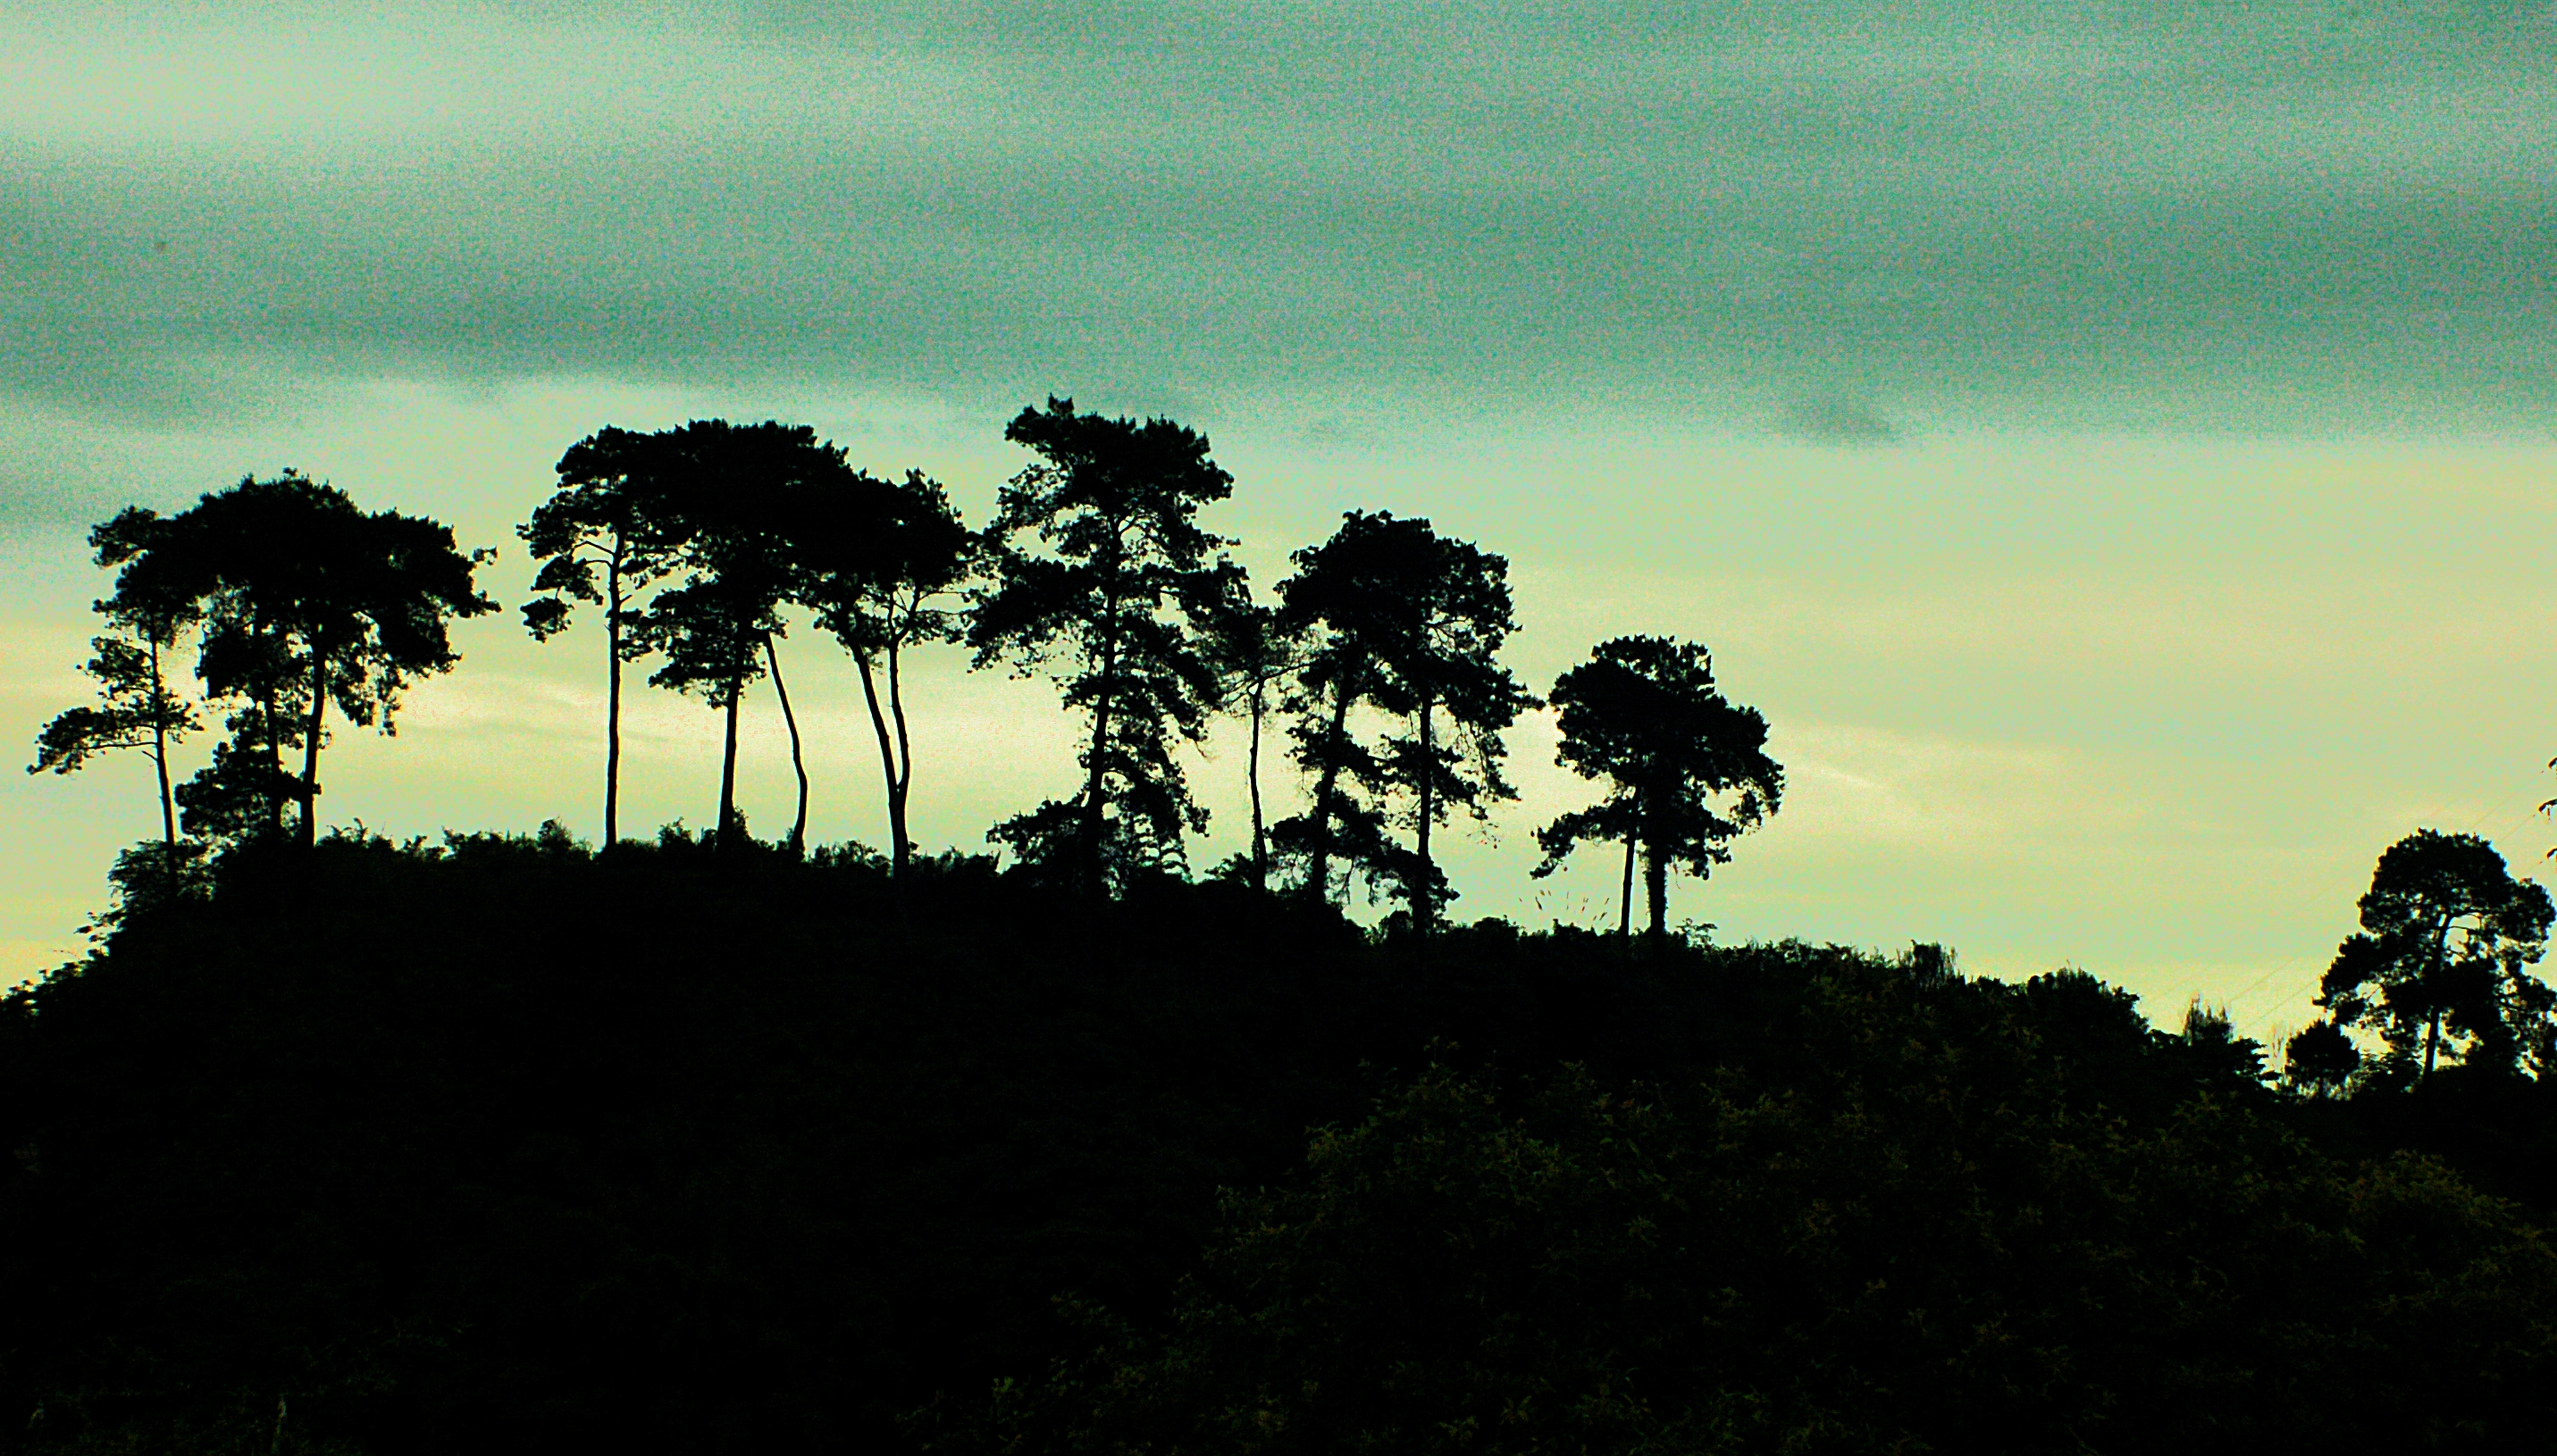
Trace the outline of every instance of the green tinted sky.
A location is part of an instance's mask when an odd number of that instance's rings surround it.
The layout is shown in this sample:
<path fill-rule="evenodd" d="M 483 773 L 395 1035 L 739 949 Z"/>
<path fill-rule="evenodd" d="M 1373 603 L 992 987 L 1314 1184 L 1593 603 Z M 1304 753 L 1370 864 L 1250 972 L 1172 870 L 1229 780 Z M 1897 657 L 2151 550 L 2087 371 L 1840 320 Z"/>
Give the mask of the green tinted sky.
<path fill-rule="evenodd" d="M 1351 505 L 1421 513 L 1514 559 L 1526 625 L 1513 660 L 1540 687 L 1601 635 L 1650 629 L 1710 642 L 1732 694 L 1767 711 L 1794 782 L 1785 814 L 1677 909 L 1741 935 L 1949 942 L 2001 974 L 2077 962 L 2175 1006 L 2196 991 L 2294 1023 L 2380 847 L 2420 824 L 2482 831 L 2536 863 L 2551 723 L 2549 518 L 2557 236 L 2557 29 L 2545 4 L 1253 5 L 62 6 L 0 20 L 0 521 L 7 557 L 0 709 L 27 730 L 70 698 L 89 595 L 80 530 L 130 498 L 161 505 L 286 463 L 504 547 L 566 442 L 606 422 L 648 428 L 711 412 L 810 420 L 876 467 L 930 467 L 978 517 L 1016 461 L 997 439 L 1009 412 L 1053 390 L 1108 411 L 1165 411 L 1208 432 L 1241 484 L 1223 520 L 1263 579 Z M 325 811 L 396 833 L 595 818 L 593 644 L 530 648 L 502 618 L 471 627 L 461 674 L 417 693 L 401 737 L 335 749 Z M 151 828 L 145 769 L 113 763 L 0 791 L 0 941 L 18 970 L 60 957 L 111 847 Z M 922 827 L 956 844 L 1071 777 L 1055 715 L 1035 687 L 927 673 Z M 1458 861 L 1459 912 L 1596 919 L 1604 871 L 1531 885 L 1527 831 L 1574 794 L 1534 724 L 1515 742 L 1526 798 Z M 647 707 L 632 789 L 640 818 L 709 815 L 710 716 L 671 700 Z M 796 657 L 821 724 L 820 829 L 879 836 L 844 678 L 811 643 Z M 747 806 L 764 824 L 786 812 L 786 769 L 765 733 Z M 1234 752 L 1198 765 L 1232 839 Z M 511 603 L 527 572 L 517 551 L 491 577 Z"/>

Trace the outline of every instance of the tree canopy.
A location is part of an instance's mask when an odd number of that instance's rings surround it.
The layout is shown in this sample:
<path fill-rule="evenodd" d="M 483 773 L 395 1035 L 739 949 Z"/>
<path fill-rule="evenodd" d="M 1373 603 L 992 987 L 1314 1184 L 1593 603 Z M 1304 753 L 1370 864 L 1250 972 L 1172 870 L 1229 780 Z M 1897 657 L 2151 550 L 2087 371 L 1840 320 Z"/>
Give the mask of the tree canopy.
<path fill-rule="evenodd" d="M 780 689 L 776 640 L 787 634 L 782 609 L 796 583 L 790 533 L 794 503 L 843 469 L 842 452 L 818 440 L 812 427 L 768 421 L 746 426 L 709 418 L 661 433 L 636 457 L 641 471 L 629 486 L 650 504 L 653 535 L 674 584 L 657 592 L 632 624 L 637 641 L 662 659 L 649 684 L 699 695 L 723 716 L 724 730 L 715 835 L 726 845 L 741 837 L 736 798 L 739 720 L 745 689 L 768 672 Z M 796 765 L 801 750 L 785 690 L 781 697 Z M 799 819 L 804 827 L 807 790 L 802 766 Z"/>
<path fill-rule="evenodd" d="M 2384 851 L 2358 907 L 2362 930 L 2344 941 L 2323 979 L 2319 1000 L 2340 1027 L 2367 1026 L 2379 1031 L 2395 1069 L 2430 1075 L 2444 1054 L 2478 1068 L 2511 1070 L 2526 1062 L 2536 1072 L 2550 1067 L 2557 993 L 2528 970 L 2542 958 L 2556 911 L 2544 887 L 2512 876 L 2499 854 L 2480 836 L 2419 830 Z"/>
<path fill-rule="evenodd" d="M 902 688 L 903 653 L 918 645 L 962 640 L 966 631 L 955 600 L 974 566 L 978 547 L 939 483 L 915 469 L 894 482 L 847 467 L 814 484 L 791 509 L 789 543 L 794 598 L 814 611 L 819 625 L 833 634 L 856 662 L 884 779 L 892 873 L 902 880 L 914 857 L 908 814 L 914 758 Z"/>
<path fill-rule="evenodd" d="M 535 640 L 546 640 L 567 629 L 577 601 L 605 607 L 607 684 L 606 782 L 604 804 L 605 843 L 618 843 L 623 664 L 645 653 L 646 636 L 632 631 L 632 597 L 671 571 L 683 527 L 672 517 L 674 502 L 663 497 L 665 438 L 606 427 L 573 444 L 556 463 L 557 489 L 517 530 L 538 566 L 532 585 L 538 595 L 520 608 Z"/>
<path fill-rule="evenodd" d="M 299 806 L 298 836 L 306 847 L 317 840 L 318 767 L 331 703 L 351 723 L 391 731 L 401 694 L 415 678 L 447 671 L 457 662 L 447 624 L 495 609 L 471 581 L 487 552 L 461 553 L 448 526 L 389 510 L 364 513 L 342 491 L 288 470 L 270 479 L 248 478 L 150 528 L 128 513 L 131 529 L 113 537 L 112 557 L 121 567 L 109 609 L 135 620 L 202 622 L 198 672 L 208 696 L 235 704 L 225 723 L 231 737 L 179 796 L 194 824 L 221 839 L 281 831 L 285 806 Z M 288 747 L 301 750 L 300 773 L 287 772 L 282 757 Z"/>
<path fill-rule="evenodd" d="M 1764 750 L 1769 728 L 1760 713 L 1728 703 L 1714 683 L 1709 652 L 1700 644 L 1630 635 L 1598 644 L 1590 660 L 1563 673 L 1549 695 L 1561 729 L 1556 761 L 1585 778 L 1608 780 L 1611 794 L 1600 805 L 1561 816 L 1537 832 L 1546 857 L 1535 873 L 1548 874 L 1580 843 L 1596 840 L 1622 841 L 1626 854 L 1621 929 L 1630 930 L 1632 885 L 1638 849 L 1643 858 L 1650 932 L 1664 934 L 1670 872 L 1678 868 L 1701 877 L 1729 858 L 1727 842 L 1772 815 L 1782 802 L 1783 771 Z"/>
<path fill-rule="evenodd" d="M 1005 486 L 986 534 L 988 581 L 976 597 L 968 635 L 980 665 L 1009 660 L 1020 672 L 1043 672 L 1057 685 L 1064 705 L 1089 723 L 1079 754 L 1085 784 L 1075 800 L 1053 801 L 997 827 L 991 836 L 1025 860 L 1063 870 L 1090 894 L 1142 871 L 1185 865 L 1184 835 L 1204 832 L 1208 814 L 1192 797 L 1172 743 L 1202 738 L 1219 689 L 1206 635 L 1241 571 L 1215 552 L 1229 543 L 1197 524 L 1199 508 L 1229 496 L 1233 478 L 1212 461 L 1207 437 L 1166 419 L 1138 420 L 1077 412 L 1072 400 L 1051 397 L 1044 408 L 1024 408 L 1006 432 L 1037 457 Z"/>
<path fill-rule="evenodd" d="M 1516 626 L 1504 558 L 1437 534 L 1426 519 L 1350 511 L 1330 540 L 1295 554 L 1296 574 L 1281 586 L 1282 619 L 1290 629 L 1310 634 L 1300 678 L 1304 690 L 1294 734 L 1298 761 L 1317 781 L 1309 813 L 1282 826 L 1282 842 L 1304 859 L 1306 892 L 1327 896 L 1332 859 L 1340 855 L 1392 887 L 1424 932 L 1452 893 L 1432 855 L 1431 832 L 1456 809 L 1483 818 L 1491 803 L 1516 796 L 1502 772 L 1505 730 L 1534 699 L 1495 656 Z M 1364 707 L 1393 726 L 1372 745 L 1357 737 L 1352 715 Z M 1385 831 L 1395 817 L 1413 829 L 1412 847 L 1395 846 Z"/>

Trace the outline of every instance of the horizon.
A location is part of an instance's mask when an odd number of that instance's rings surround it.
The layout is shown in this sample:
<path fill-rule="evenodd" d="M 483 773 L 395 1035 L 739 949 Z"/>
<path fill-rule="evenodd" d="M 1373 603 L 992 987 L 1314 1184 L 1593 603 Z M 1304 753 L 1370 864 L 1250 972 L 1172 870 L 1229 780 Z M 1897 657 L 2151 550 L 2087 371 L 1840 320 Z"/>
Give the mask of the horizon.
<path fill-rule="evenodd" d="M 2005 26 L 1951 6 L 1872 20 L 1839 6 L 1682 26 L 1665 10 L 1483 16 L 1470 26 L 1311 3 L 1253 28 L 1206 9 L 884 11 L 838 25 L 808 6 L 445 7 L 386 16 L 271 4 L 162 14 L 122 5 L 6 22 L 15 342 L 0 372 L 0 548 L 8 557 L 0 703 L 25 734 L 85 696 L 89 525 L 129 501 L 166 508 L 287 464 L 501 551 L 479 580 L 503 609 L 456 629 L 462 667 L 411 692 L 397 739 L 339 731 L 321 816 L 392 835 L 599 824 L 602 689 L 593 623 L 536 647 L 514 616 L 531 571 L 513 534 L 576 438 L 711 415 L 810 423 L 873 470 L 932 472 L 975 525 L 1023 457 L 1001 441 L 1009 412 L 1055 393 L 1102 414 L 1165 414 L 1208 435 L 1237 485 L 1207 516 L 1266 591 L 1351 507 L 1417 515 L 1510 561 L 1522 629 L 1504 656 L 1534 691 L 1620 632 L 1701 640 L 1729 697 L 1767 714 L 1788 801 L 1709 881 L 1675 884 L 1671 919 L 1715 922 L 1717 938 L 1947 944 L 1968 971 L 2013 979 L 2071 964 L 2133 991 L 2160 1023 L 2198 995 L 2262 1039 L 2297 1027 L 2382 849 L 2418 828 L 2485 834 L 2526 874 L 2550 845 L 2551 539 L 2550 195 L 2531 167 L 2557 140 L 2557 36 L 2544 9 L 2488 5 L 2385 16 L 2316 5 L 2283 16 L 2049 7 Z M 984 827 L 1073 781 L 1047 687 L 963 671 L 952 648 L 915 673 L 917 840 L 982 854 Z M 6 775 L 0 981 L 73 957 L 113 850 L 156 831 L 146 764 L 112 757 L 67 779 Z M 1599 854 L 1531 883 L 1533 827 L 1590 797 L 1553 759 L 1550 716 L 1515 729 L 1497 847 L 1450 833 L 1451 919 L 1612 921 L 1614 872 Z M 848 662 L 803 627 L 784 659 L 813 743 L 813 839 L 885 839 Z M 712 712 L 639 689 L 624 822 L 709 821 L 718 759 Z M 768 693 L 753 694 L 740 797 L 763 833 L 786 817 L 788 767 Z M 1215 819 L 1199 867 L 1240 844 L 1240 751 L 1227 725 L 1190 773 Z"/>

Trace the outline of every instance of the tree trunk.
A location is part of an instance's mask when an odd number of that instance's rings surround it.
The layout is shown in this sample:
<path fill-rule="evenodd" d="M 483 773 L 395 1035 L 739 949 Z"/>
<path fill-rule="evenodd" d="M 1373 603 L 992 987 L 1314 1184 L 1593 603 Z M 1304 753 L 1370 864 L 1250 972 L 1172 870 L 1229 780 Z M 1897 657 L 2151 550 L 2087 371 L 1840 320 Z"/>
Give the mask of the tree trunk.
<path fill-rule="evenodd" d="M 166 863 L 171 889 L 175 888 L 181 868 L 172 783 L 168 763 L 168 732 L 170 705 L 161 666 L 160 641 L 157 635 L 146 632 L 152 681 L 152 703 L 154 742 L 152 753 L 156 771 L 163 817 Z"/>
<path fill-rule="evenodd" d="M 1636 868 L 1638 835 L 1629 831 L 1626 837 L 1620 900 L 1620 939 L 1630 942 L 1631 928 L 1631 911 Z"/>
<path fill-rule="evenodd" d="M 1668 861 L 1655 845 L 1645 859 L 1645 873 L 1650 935 L 1657 940 L 1665 934 L 1665 923 L 1669 869 Z"/>
<path fill-rule="evenodd" d="M 804 767 L 802 743 L 777 658 L 777 650 L 771 637 L 767 636 L 764 643 L 768 667 L 774 683 L 790 745 L 791 759 L 797 785 L 796 813 L 786 846 L 789 855 L 794 860 L 803 857 L 810 782 Z"/>
<path fill-rule="evenodd" d="M 884 786 L 884 797 L 891 839 L 891 877 L 901 881 L 905 872 L 900 813 L 899 774 L 887 721 L 883 712 L 871 661 L 867 652 L 854 653 L 878 751 Z"/>
<path fill-rule="evenodd" d="M 280 786 L 285 776 L 282 767 L 280 728 L 281 715 L 279 705 L 271 687 L 262 701 L 269 772 L 262 790 L 268 806 L 270 836 L 279 840 L 284 832 L 284 799 L 280 792 Z"/>
<path fill-rule="evenodd" d="M 313 645 L 312 705 L 306 727 L 305 758 L 300 794 L 302 810 L 301 839 L 306 849 L 316 846 L 316 801 L 319 791 L 316 774 L 328 688 L 325 644 L 315 641 Z"/>
<path fill-rule="evenodd" d="M 607 848 L 619 842 L 617 823 L 617 780 L 621 749 L 620 717 L 623 661 L 621 652 L 623 607 L 621 584 L 621 548 L 617 542 L 607 564 L 607 756 L 604 808 L 604 844 Z"/>
<path fill-rule="evenodd" d="M 1324 747 L 1313 804 L 1313 833 L 1306 878 L 1301 891 L 1316 901 L 1328 900 L 1328 872 L 1332 840 L 1332 821 L 1337 805 L 1337 783 L 1346 737 L 1346 720 L 1354 695 L 1354 677 L 1345 670 L 1336 682 L 1336 701 L 1331 725 L 1323 741 Z"/>
<path fill-rule="evenodd" d="M 889 711 L 895 727 L 896 762 L 889 793 L 889 808 L 892 845 L 892 874 L 901 880 L 911 860 L 912 844 L 908 819 L 908 808 L 913 760 L 908 727 L 901 700 L 900 643 L 891 635 L 886 647 Z"/>
<path fill-rule="evenodd" d="M 1256 892 L 1266 892 L 1268 862 L 1263 801 L 1259 774 L 1264 713 L 1264 685 L 1256 681 L 1250 695 L 1251 724 L 1247 773 L 1252 816 L 1252 883 Z"/>
<path fill-rule="evenodd" d="M 739 715 L 742 693 L 742 677 L 730 683 L 726 705 L 725 742 L 717 825 L 713 844 L 718 851 L 726 852 L 732 848 L 735 823 L 735 773 L 738 754 Z"/>
<path fill-rule="evenodd" d="M 1420 750 L 1420 776 L 1417 791 L 1418 819 L 1416 837 L 1418 876 L 1411 897 L 1416 931 L 1426 937 L 1435 916 L 1435 879 L 1431 854 L 1431 837 L 1434 815 L 1434 750 L 1433 735 L 1434 700 L 1424 693 L 1418 706 L 1418 731 Z"/>
<path fill-rule="evenodd" d="M 1104 639 L 1101 677 L 1104 687 L 1095 704 L 1094 729 L 1090 748 L 1081 840 L 1078 851 L 1080 887 L 1085 894 L 1099 896 L 1103 887 L 1101 842 L 1105 822 L 1104 799 L 1108 729 L 1112 712 L 1118 637 L 1114 601 L 1111 606 L 1111 627 Z"/>
<path fill-rule="evenodd" d="M 2452 917 L 2444 916 L 2437 927 L 2435 951 L 2428 980 L 2428 998 L 2435 1002 L 2428 1016 L 2425 1044 L 2424 1078 L 2428 1081 L 2435 1067 L 2437 1045 L 2442 1017 L 2439 1000 L 2447 970 L 2447 945 L 2452 926 Z"/>

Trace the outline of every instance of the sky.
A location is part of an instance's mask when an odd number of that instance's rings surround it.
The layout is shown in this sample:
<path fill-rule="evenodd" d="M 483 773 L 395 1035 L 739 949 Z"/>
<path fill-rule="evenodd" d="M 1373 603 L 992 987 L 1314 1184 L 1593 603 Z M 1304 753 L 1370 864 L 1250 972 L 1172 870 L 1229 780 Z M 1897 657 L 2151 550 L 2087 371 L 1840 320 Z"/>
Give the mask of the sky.
<path fill-rule="evenodd" d="M 576 438 L 712 416 L 808 422 L 875 470 L 927 469 L 977 522 L 1022 460 L 1002 424 L 1052 393 L 1103 413 L 1170 416 L 1207 434 L 1237 487 L 1208 517 L 1266 590 L 1349 508 L 1394 509 L 1509 557 L 1523 626 L 1506 659 L 1538 691 L 1606 636 L 1645 631 L 1707 643 L 1727 694 L 1766 713 L 1789 781 L 1782 811 L 1671 909 L 1721 938 L 1951 945 L 1965 970 L 2014 978 L 2074 965 L 2125 986 L 2167 1021 L 2200 995 L 2260 1036 L 2298 1027 L 2381 849 L 2419 827 L 2488 835 L 2523 872 L 2541 872 L 2557 743 L 2557 20 L 2546 3 L 1681 4 L 1251 3 L 197 4 L 13 6 L 0 21 L 0 722 L 26 733 L 82 697 L 90 522 L 294 466 L 499 550 L 481 581 L 509 609 L 459 628 L 462 667 L 411 692 L 393 738 L 343 732 L 324 760 L 323 819 L 400 836 L 600 823 L 602 648 L 590 629 L 537 647 L 513 618 L 531 572 L 514 532 Z M 917 665 L 916 829 L 926 844 L 980 849 L 986 825 L 1072 786 L 1072 742 L 1050 690 L 944 655 Z M 0 980 L 74 956 L 113 850 L 156 830 L 148 764 L 128 759 L 0 784 Z M 1533 881 L 1535 826 L 1588 799 L 1536 715 L 1510 734 L 1520 800 L 1453 838 L 1454 915 L 1596 924 L 1614 914 L 1605 856 Z M 842 653 L 803 628 L 783 650 L 810 730 L 817 836 L 883 840 L 875 769 Z M 718 722 L 696 702 L 650 692 L 635 704 L 624 824 L 712 819 Z M 1214 821 L 1202 864 L 1242 844 L 1241 745 L 1224 729 L 1188 762 Z M 787 823 L 790 773 L 775 714 L 750 708 L 743 806 L 761 831 Z"/>

